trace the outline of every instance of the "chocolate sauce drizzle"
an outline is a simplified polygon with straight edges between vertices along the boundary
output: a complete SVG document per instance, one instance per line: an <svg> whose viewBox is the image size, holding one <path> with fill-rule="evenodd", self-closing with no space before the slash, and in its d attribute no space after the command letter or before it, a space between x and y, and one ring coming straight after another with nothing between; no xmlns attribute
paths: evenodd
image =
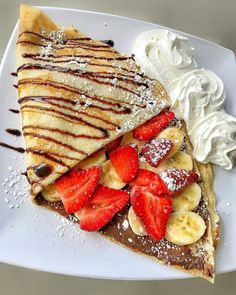
<svg viewBox="0 0 236 295"><path fill-rule="evenodd" d="M76 54L70 55L72 54L55 54L57 55L52 54L48 54L46 57L47 58L59 59L62 58L72 58L72 60L76 60L77 58L94 59L110 61L123 61L132 60L135 59L131 56L127 56L121 57L123 56L112 57L96 56L90 55ZM23 52L22 57L27 58L35 59L42 56L42 55L38 53L34 54L30 53L24 53ZM66 62L71 61L69 60L65 61L63 62ZM45 57L41 57L43 58L45 58ZM43 59L38 59L41 60Z"/></svg>
<svg viewBox="0 0 236 295"><path fill-rule="evenodd" d="M128 88L120 85L109 82L98 80L99 79L107 79L114 80L114 79L125 82L140 86L148 87L147 83L142 82L138 82L132 79L136 78L133 76L117 73L116 74L104 72L84 72L80 70L68 68L58 66L46 65L36 64L26 63L28 64L24 64L17 69L17 73L26 70L44 70L68 74L82 78L101 84L110 85L108 86L119 88L123 90L127 91L135 95L139 95L136 93Z"/></svg>
<svg viewBox="0 0 236 295"><path fill-rule="evenodd" d="M10 149L16 151L20 153L24 153L25 151L25 149L20 147L15 147L2 142L0 142L0 146Z"/></svg>
<svg viewBox="0 0 236 295"><path fill-rule="evenodd" d="M51 174L52 170L52 169L49 165L45 163L42 163L36 166L33 166L32 168L35 173L38 177L42 178L46 177Z"/></svg>
<svg viewBox="0 0 236 295"><path fill-rule="evenodd" d="M51 48L55 50L58 50L68 48L66 49L73 48L78 48L90 51L99 52L115 53L115 51L111 50L111 47L106 45L107 46L85 43L84 43L75 42L64 45L54 45L56 44L51 45ZM36 42L23 40L22 41L18 41L17 44L27 44L39 47L43 47L45 48L49 45L40 44ZM58 44L60 44L59 42Z"/></svg>
<svg viewBox="0 0 236 295"><path fill-rule="evenodd" d="M114 47L114 41L112 40L100 40L100 42L102 42L112 47Z"/></svg>
<svg viewBox="0 0 236 295"><path fill-rule="evenodd" d="M67 91L68 91L77 95L83 95L88 98L94 100L101 102L101 103L115 106L120 107L122 103L128 105L132 106L136 106L140 108L146 108L146 104L141 104L125 102L121 100L116 100L110 97L102 98L98 96L94 95L92 96L86 93L87 92L83 92L78 88L72 87L62 83L58 83L54 81L46 80L48 81L37 79L38 80L32 79L21 79L18 84L19 86L24 85L40 85L57 89L61 89ZM19 99L18 102L21 103L24 101L24 98L21 99L23 100Z"/></svg>
<svg viewBox="0 0 236 295"><path fill-rule="evenodd" d="M20 111L16 109L9 109L10 112L18 114L19 112L20 114Z"/></svg>
<svg viewBox="0 0 236 295"><path fill-rule="evenodd" d="M6 131L6 132L10 134L18 137L21 136L21 131L17 129L10 129L8 128L4 130Z"/></svg>
<svg viewBox="0 0 236 295"><path fill-rule="evenodd" d="M12 72L11 75L15 77L17 77L18 76L16 72Z"/></svg>
<svg viewBox="0 0 236 295"><path fill-rule="evenodd" d="M82 56L76 57L76 54L72 57L67 55L52 55L52 54L45 56L43 56L39 54L23 54L22 56L26 58L38 61L41 61L48 62L56 64L57 63L68 63L74 61L75 61L79 64L84 64L92 66L101 67L106 67L120 70L142 77L144 76L143 73L136 73L136 72L123 67L119 65L115 65L114 62L115 61L120 59L111 59L107 58L105 63L97 62L92 62L87 59L90 59L100 61L98 60L103 58L98 57L86 56L86 60L84 60L84 61L79 58ZM106 62L111 62L109 61L113 61L113 63L108 63ZM123 60L123 57L122 59L119 60ZM127 59L126 57L125 60Z"/></svg>

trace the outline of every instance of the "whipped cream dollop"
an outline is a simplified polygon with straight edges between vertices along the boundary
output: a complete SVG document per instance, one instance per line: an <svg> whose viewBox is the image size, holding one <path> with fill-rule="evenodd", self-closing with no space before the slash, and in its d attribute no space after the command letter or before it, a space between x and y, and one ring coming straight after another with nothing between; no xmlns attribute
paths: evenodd
<svg viewBox="0 0 236 295"><path fill-rule="evenodd" d="M236 156L236 118L224 112L214 111L216 112L212 112L199 121L189 132L190 139L194 147L194 151L193 152L195 157L199 162L206 163L210 162L220 166L227 170L232 169L234 160Z"/></svg>
<svg viewBox="0 0 236 295"><path fill-rule="evenodd" d="M134 48L135 60L139 64L146 75L151 78L156 79L163 83L166 86L170 81L192 69L196 68L196 62L193 56L194 51L193 47L188 44L188 39L184 37L174 33L168 30L150 30L142 33L137 37L134 44Z"/></svg>
<svg viewBox="0 0 236 295"><path fill-rule="evenodd" d="M236 155L236 119L224 112L224 104L226 97L224 86L222 81L213 71L206 69L197 69L188 72L172 81L169 85L168 90L170 96L172 100L172 108L176 115L178 117L182 118L186 122L189 136L194 148L193 155L199 162L206 163L210 162L223 167L225 169L232 169L234 158Z"/></svg>
<svg viewBox="0 0 236 295"><path fill-rule="evenodd" d="M174 80L170 83L168 87L168 91L172 101L172 108L176 115L184 119L186 123L189 130L190 130L197 124L199 120L203 119L209 113L223 109L226 96L224 86L222 81L215 73L210 70L206 69L197 69L195 70L189 71L185 74Z"/></svg>

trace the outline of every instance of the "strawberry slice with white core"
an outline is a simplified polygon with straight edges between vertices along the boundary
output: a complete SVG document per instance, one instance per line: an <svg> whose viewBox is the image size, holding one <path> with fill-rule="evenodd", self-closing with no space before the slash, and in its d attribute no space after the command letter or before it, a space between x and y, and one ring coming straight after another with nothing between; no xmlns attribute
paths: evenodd
<svg viewBox="0 0 236 295"><path fill-rule="evenodd" d="M140 169L136 178L133 184L132 183L133 186L130 193L130 198L131 204L133 204L135 197L135 193L136 191L141 192L149 192L156 196L169 196L169 191L166 184L165 183L159 175L151 171L143 169Z"/></svg>
<svg viewBox="0 0 236 295"><path fill-rule="evenodd" d="M92 195L98 184L101 172L101 168L96 166L95 166L88 169L81 171L74 170L65 175L61 176L56 182L56 189L60 196L63 203L65 209L67 213L73 213L81 209Z"/></svg>
<svg viewBox="0 0 236 295"><path fill-rule="evenodd" d="M166 127L174 117L174 113L169 111L164 111L159 114L133 130L133 137L139 140L145 140L145 141L153 139L156 135Z"/></svg>
<svg viewBox="0 0 236 295"><path fill-rule="evenodd" d="M149 192L136 192L135 201L132 205L134 211L141 221L144 226L146 231L150 237L154 240L160 240L164 238L166 233L166 228L169 216L171 214L172 206L172 202L170 198L162 197L158 197Z"/></svg>
<svg viewBox="0 0 236 295"><path fill-rule="evenodd" d="M97 189L95 192L86 204L81 210L79 214L80 228L86 231L96 231L100 229L108 223L113 218L115 214L119 212L128 202L129 197L127 192L121 190L117 190L106 187L99 184Z"/></svg>
<svg viewBox="0 0 236 295"><path fill-rule="evenodd" d="M117 173L123 182L128 183L134 180L137 174L139 166L139 162L137 149L131 145L123 145L112 151L109 155L111 161Z"/></svg>
<svg viewBox="0 0 236 295"><path fill-rule="evenodd" d="M149 142L150 143L145 144L142 150L142 155L151 166L156 167L167 157L174 145L172 141L168 139L160 138L162 139L154 139Z"/></svg>
<svg viewBox="0 0 236 295"><path fill-rule="evenodd" d="M193 183L198 181L198 176L196 172L192 170L193 171L189 171L182 169L171 169L161 173L160 176L165 183L169 191L169 193L171 197L175 196L179 194L186 188Z"/></svg>

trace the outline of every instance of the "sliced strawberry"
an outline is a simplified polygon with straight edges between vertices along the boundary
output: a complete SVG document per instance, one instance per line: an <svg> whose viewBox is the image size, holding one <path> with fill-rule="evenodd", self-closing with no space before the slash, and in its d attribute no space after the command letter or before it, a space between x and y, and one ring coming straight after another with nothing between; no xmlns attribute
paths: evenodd
<svg viewBox="0 0 236 295"><path fill-rule="evenodd" d="M135 129L133 131L133 137L139 140L149 140L154 138L159 132L165 128L174 117L174 113L169 111L163 111L158 115L149 120L143 124L139 126Z"/></svg>
<svg viewBox="0 0 236 295"><path fill-rule="evenodd" d="M85 206L81 209L79 218L80 220L80 225L81 229L88 231L96 231L100 229L108 223L112 219L114 215L122 209L128 202L129 197L126 191L112 189L108 187L99 184L98 188L93 195L89 200Z"/></svg>
<svg viewBox="0 0 236 295"><path fill-rule="evenodd" d="M145 144L142 150L142 154L146 160L151 166L156 167L160 164L160 162L164 160L167 157L171 150L174 144L173 143L171 140L163 138L159 139L154 139L149 142L150 143Z"/></svg>
<svg viewBox="0 0 236 295"><path fill-rule="evenodd" d="M123 182L127 183L133 181L137 174L139 166L138 153L136 148L130 145L123 145L112 151L109 156L112 163L117 173Z"/></svg>
<svg viewBox="0 0 236 295"><path fill-rule="evenodd" d="M155 196L149 192L136 192L135 201L132 205L135 212L142 222L149 236L154 240L160 240L165 237L166 229L167 222L172 209L172 202L170 198L160 197Z"/></svg>
<svg viewBox="0 0 236 295"><path fill-rule="evenodd" d="M106 145L106 149L108 153L115 149L119 147L122 140L123 136L121 136L117 138L111 142Z"/></svg>
<svg viewBox="0 0 236 295"><path fill-rule="evenodd" d="M138 175L133 184L133 186L130 193L130 198L131 204L133 204L135 197L135 193L136 191L141 192L149 192L156 196L167 196L169 195L169 191L166 185L159 175L151 171L143 169L139 169Z"/></svg>
<svg viewBox="0 0 236 295"><path fill-rule="evenodd" d="M194 171L189 171L182 169L171 169L161 173L160 176L167 186L169 191L170 196L175 196L179 194L187 187L198 180L198 176L196 172Z"/></svg>
<svg viewBox="0 0 236 295"><path fill-rule="evenodd" d="M67 213L73 213L81 209L92 195L98 184L100 176L101 171L100 167L95 166L88 169L82 171L78 171L74 170L63 176L59 178L56 182L56 189L60 196L64 206Z"/></svg>

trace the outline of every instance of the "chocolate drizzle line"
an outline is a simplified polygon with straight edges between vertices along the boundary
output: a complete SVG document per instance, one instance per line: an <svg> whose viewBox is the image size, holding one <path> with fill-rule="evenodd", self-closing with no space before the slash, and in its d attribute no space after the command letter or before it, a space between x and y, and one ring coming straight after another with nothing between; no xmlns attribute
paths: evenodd
<svg viewBox="0 0 236 295"><path fill-rule="evenodd" d="M63 105L61 105L57 103L53 103L52 101L61 102L65 102L66 104L70 104L74 106L79 105L83 106L86 103L83 101L76 101L62 97L57 97L49 96L51 97L45 96L32 96L30 97L26 97L19 99L18 103L24 103L30 101L41 102L45 103L74 112L82 114L88 116L87 112L73 110L75 109L74 108L70 108ZM130 113L132 112L130 108L116 104L120 109L118 110L111 108L106 108L92 104L86 107L92 108L96 108L99 109L103 111L108 111L112 112L116 114L125 114ZM112 123L112 122L102 119L104 118L96 117L103 121L109 125L113 125L117 128L117 125ZM108 102L107 104L112 105L114 104Z"/></svg>
<svg viewBox="0 0 236 295"><path fill-rule="evenodd" d="M128 78L134 78L134 76L127 75L118 73L115 74L117 75L106 73L108 72L85 72L85 73L80 70L76 70L68 68L58 66L46 65L35 64L27 63L29 64L24 64L17 69L17 73L24 70L44 70L56 72L69 74L74 76L78 76L78 77L87 79L97 83L102 84L108 85L114 87L120 88L123 90L130 92L135 95L139 95L138 94L131 90L127 88L120 85L116 85L112 84L114 83L97 80L97 79L101 78L112 79L116 79L127 83L128 82L135 85L142 86L148 88L147 84L142 82L138 82Z"/></svg>
<svg viewBox="0 0 236 295"><path fill-rule="evenodd" d="M64 120L66 120L70 122L79 122L84 125L86 125L92 128L100 131L107 135L109 135L108 134L107 130L101 127L98 127L79 117L65 113L65 112L57 110L44 107L40 106L25 105L21 107L21 111L23 111L26 109L32 109L45 111L56 114L58 114L61 116L56 116L52 114L51 115L55 117L60 118ZM107 120L101 118L94 115L85 114L89 117L101 120L101 121L105 122ZM117 125L113 124L108 121L107 122L115 127L111 128L106 128L109 130L113 130L115 129ZM69 121L68 119L69 117Z"/></svg>
<svg viewBox="0 0 236 295"><path fill-rule="evenodd" d="M20 153L24 153L25 151L25 149L20 147L15 147L2 142L0 142L0 146L11 149L12 150L16 151Z"/></svg>
<svg viewBox="0 0 236 295"><path fill-rule="evenodd" d="M66 131L61 130L57 128L53 128L41 126L33 125L27 125L23 127L23 131L27 130L28 129L33 129L44 130L49 131L55 133L53 132L59 133L64 135L73 137L74 138L85 138L98 140L99 139L104 139L108 137L104 134L103 135L99 137L100 136L94 136L83 134L76 134ZM74 157L73 159L75 159Z"/></svg>
<svg viewBox="0 0 236 295"><path fill-rule="evenodd" d="M143 77L143 74L141 73L136 73L136 72L123 67L114 65L115 64L99 63L91 62L87 60L86 61L82 61L75 58L77 57L70 57L66 59L60 59L67 56L65 55L59 55L55 56L51 54L51 58L50 55L46 56L43 56L39 54L22 54L23 57L34 60L47 62L54 63L68 63L72 61L76 61L79 64L84 64L99 67L108 67L124 71L129 73L133 73L135 75L139 75L137 76ZM93 57L93 59L101 59L98 57ZM109 59L108 58L105 60L109 62Z"/></svg>
<svg viewBox="0 0 236 295"><path fill-rule="evenodd" d="M59 54L55 55L53 54L49 54L48 53L47 58L52 58L56 59L61 58L73 58L74 61L77 58L95 59L101 60L112 61L120 61L133 60L133 57L127 56L121 57L123 56L114 57L110 58L102 56L85 55L79 54L73 54L75 55L69 54ZM33 59L37 57L41 57L41 54L37 53L35 54L29 53L25 53L21 56L25 58L29 58Z"/></svg>
<svg viewBox="0 0 236 295"><path fill-rule="evenodd" d="M67 85L62 83L58 83L53 81L47 80L48 81L37 79L39 80L31 79L23 79L18 82L18 84L19 86L28 84L31 85L40 85L54 88L58 89L62 89L69 92L74 93L78 95L84 95L89 98L93 100L96 100L103 103L120 107L120 103L121 103L132 106L136 106L142 108L146 108L146 105L144 104L142 105L133 103L125 102L120 100L116 100L107 96L106 99L101 99L100 97L93 95L95 96L91 96L89 95L85 92L80 91L80 89L73 87ZM24 102L19 99L18 101L19 103ZM111 101L115 102L113 103L109 101ZM108 102L107 100L108 98L109 100Z"/></svg>
<svg viewBox="0 0 236 295"><path fill-rule="evenodd" d="M99 46L94 44L82 43L72 43L74 44L66 45L60 45L62 46L56 45L52 45L51 48L58 50L72 48L77 48L86 50L91 51L100 52L115 53L114 50L111 50L111 47L107 46ZM28 44L39 47L47 47L47 45L41 44L31 41L21 40L23 41L17 41L16 45L17 44ZM109 50L105 50L106 47ZM99 49L102 48L104 49Z"/></svg>
<svg viewBox="0 0 236 295"><path fill-rule="evenodd" d="M17 77L18 76L16 72L12 72L11 75L15 77Z"/></svg>
<svg viewBox="0 0 236 295"><path fill-rule="evenodd" d="M64 143L49 136L44 135L40 134L38 134L30 132L25 132L23 133L26 138L28 136L33 137L40 138L46 141L53 142L70 150L87 156L87 153L68 144Z"/></svg>
<svg viewBox="0 0 236 295"><path fill-rule="evenodd" d="M10 129L8 128L4 130L6 131L6 132L10 134L18 137L21 136L21 131L17 129Z"/></svg>
<svg viewBox="0 0 236 295"><path fill-rule="evenodd" d="M20 111L16 109L9 109L10 112L15 113L19 113Z"/></svg>
<svg viewBox="0 0 236 295"><path fill-rule="evenodd" d="M100 42L102 42L112 47L114 47L114 41L112 40L100 40Z"/></svg>
<svg viewBox="0 0 236 295"><path fill-rule="evenodd" d="M13 87L16 87L14 88L18 89L18 85L14 84L13 83Z"/></svg>
<svg viewBox="0 0 236 295"><path fill-rule="evenodd" d="M49 160L55 161L63 166L70 167L66 165L63 161L59 160L60 159L53 158L53 156L61 158L63 158L74 161L75 160L77 161L82 159L79 157L74 157L66 155L63 155L56 152L48 151L39 150L32 148L28 148L27 147L26 152L29 153L40 155L43 155L44 157L48 157Z"/></svg>
<svg viewBox="0 0 236 295"><path fill-rule="evenodd" d="M60 159L59 159L56 157L65 158L69 160L80 160L80 158L71 157L69 156L61 155L57 153L44 151L31 148L27 148L26 151L28 153L29 153L41 156L48 159L49 160L56 163L69 169L71 169L71 167L65 163L65 162ZM31 166L27 168L27 170L31 170L33 169Z"/></svg>

